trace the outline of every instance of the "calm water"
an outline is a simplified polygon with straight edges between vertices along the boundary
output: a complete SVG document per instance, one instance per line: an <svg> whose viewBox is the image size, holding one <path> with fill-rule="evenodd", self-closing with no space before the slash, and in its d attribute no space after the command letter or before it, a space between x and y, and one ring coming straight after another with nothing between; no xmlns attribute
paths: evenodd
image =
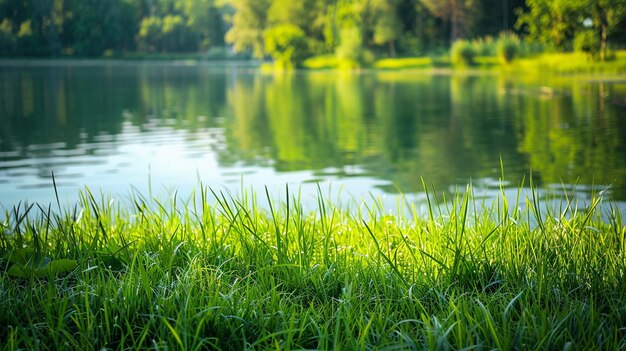
<svg viewBox="0 0 626 351"><path fill-rule="evenodd" d="M414 73L367 73L359 74L307 73L273 76L236 66L181 65L157 63L83 63L58 63L0 66L0 208L7 209L21 201L50 203L55 200L51 175L53 171L63 203L71 203L83 187L125 198L134 187L143 193L188 193L200 183L219 190L253 189L262 192L266 185L273 193L285 188L299 189L304 202L313 201L319 183L323 192L340 201L373 196L395 205L395 194L406 193L410 201L423 202L421 176L439 192L450 193L457 186L464 188L470 178L480 193L489 198L497 192L501 159L506 173L507 186L514 190L531 168L536 182L544 188L558 191L564 187L583 198L611 183L610 197L623 204L626 199L626 79L609 81L563 79L556 81L529 81L494 75L426 75Z"/></svg>

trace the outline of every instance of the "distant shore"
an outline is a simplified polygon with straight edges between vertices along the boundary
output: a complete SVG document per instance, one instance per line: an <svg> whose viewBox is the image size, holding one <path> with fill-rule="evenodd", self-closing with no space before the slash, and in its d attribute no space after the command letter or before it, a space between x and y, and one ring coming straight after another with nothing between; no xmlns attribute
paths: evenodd
<svg viewBox="0 0 626 351"><path fill-rule="evenodd" d="M615 51L615 58L604 62L591 60L585 55L581 53L548 53L530 57L521 57L508 64L503 64L495 57L477 57L474 64L468 67L454 67L447 56L433 57L417 57L381 58L371 63L356 67L346 68L342 61L331 55L312 57L304 61L302 67L295 69L306 71L349 71L356 72L375 71L379 72L408 71L418 71L422 73L440 73L444 74L459 73L469 74L491 72L504 72L508 74L542 74L565 75L617 76L626 75L626 50ZM275 72L284 70L275 68L271 61L252 59L208 59L196 54L186 55L136 55L96 58L58 57L45 58L39 57L0 57L0 66L61 66L65 65L86 66L109 64L137 64L194 65L199 64L220 67L236 67L257 68L264 72Z"/></svg>

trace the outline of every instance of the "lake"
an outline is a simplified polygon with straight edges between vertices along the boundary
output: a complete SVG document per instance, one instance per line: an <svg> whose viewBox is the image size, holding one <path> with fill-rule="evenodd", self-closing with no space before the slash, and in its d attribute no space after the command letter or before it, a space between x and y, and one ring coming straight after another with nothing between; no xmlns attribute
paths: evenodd
<svg viewBox="0 0 626 351"><path fill-rule="evenodd" d="M500 190L501 162L504 166L506 191L514 195L522 182L527 190L530 170L542 193L565 193L584 200L611 185L605 196L624 208L626 194L626 79L599 80L580 78L539 79L498 74L431 74L416 72L364 72L357 74L325 72L298 72L294 74L262 74L256 69L238 65L98 61L0 62L0 209L7 210L21 202L56 203L52 171L62 203L72 204L83 187L125 200L134 189L146 195L167 196L177 191L182 198L200 185L235 193L250 189L260 194L280 194L288 184L291 193L300 193L303 202L314 204L318 190L339 203L372 198L394 207L400 193L409 201L424 207L425 197L422 179L434 193L450 194L472 182L476 193L488 200L494 198Z"/></svg>

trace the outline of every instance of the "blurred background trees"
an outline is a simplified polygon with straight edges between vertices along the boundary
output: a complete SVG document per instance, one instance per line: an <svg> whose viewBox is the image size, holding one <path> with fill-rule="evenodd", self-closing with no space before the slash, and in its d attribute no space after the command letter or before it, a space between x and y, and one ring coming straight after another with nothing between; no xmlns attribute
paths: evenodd
<svg viewBox="0 0 626 351"><path fill-rule="evenodd" d="M621 0L278 0L0 0L0 56L82 56L93 57L122 55L129 52L152 53L208 53L216 51L247 54L259 58L271 57L287 65L298 65L307 56L332 55L357 65L377 57L437 55L446 52L456 40L483 40L487 42L502 33L517 34L527 43L535 43L549 49L561 51L576 49L581 50L600 60L610 59L610 49L626 46L626 1Z"/></svg>

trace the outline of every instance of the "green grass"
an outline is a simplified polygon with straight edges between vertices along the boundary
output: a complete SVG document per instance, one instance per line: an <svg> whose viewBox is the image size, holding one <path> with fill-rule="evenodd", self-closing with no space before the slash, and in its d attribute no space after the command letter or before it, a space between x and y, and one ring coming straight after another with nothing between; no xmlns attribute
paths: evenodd
<svg viewBox="0 0 626 351"><path fill-rule="evenodd" d="M498 57L492 56L478 56L475 58L475 62L476 66L484 68L493 68L501 66L501 63Z"/></svg>
<svg viewBox="0 0 626 351"><path fill-rule="evenodd" d="M547 212L541 208L535 192L515 199L502 198L485 208L470 187L447 200L429 192L428 218L418 218L416 209L402 203L393 216L374 199L352 209L335 207L320 195L314 212L303 212L299 195L288 194L281 200L265 194L246 194L236 197L201 187L189 199L180 199L174 192L166 202L133 194L130 208L121 207L105 196L96 197L86 189L76 206L18 207L6 213L0 231L0 347L7 350L86 349L348 349L394 349L617 350L626 348L626 231L619 213L601 213L599 196L583 209L576 209L569 198L562 213Z"/></svg>
<svg viewBox="0 0 626 351"><path fill-rule="evenodd" d="M503 71L508 73L569 75L574 74L602 74L619 75L626 74L626 51L615 51L615 58L605 62L592 61L585 53L559 53L541 54L536 56L521 58L515 58L511 63L504 63L496 56L475 56L473 64L469 67L459 67L463 70L483 69ZM442 56L433 58L429 57L387 58L378 60L373 63L372 68L378 70L394 71L411 70L432 70L440 68L457 69L452 65L449 57ZM315 56L304 61L303 68L317 70L340 70L346 67L354 67L340 61L335 55Z"/></svg>
<svg viewBox="0 0 626 351"><path fill-rule="evenodd" d="M585 53L558 53L544 54L530 58L524 58L513 61L509 68L514 71L529 72L534 72L540 74L548 73L559 74L626 74L626 51L622 50L615 53L615 59L604 62L592 61Z"/></svg>
<svg viewBox="0 0 626 351"><path fill-rule="evenodd" d="M425 68L432 67L433 65L432 59L428 57L413 57L411 58L392 58L382 59L375 62L374 67L378 69L400 69L421 68Z"/></svg>
<svg viewBox="0 0 626 351"><path fill-rule="evenodd" d="M335 55L320 55L316 56L306 59L303 63L303 67L309 69L338 69L341 65L341 60Z"/></svg>

